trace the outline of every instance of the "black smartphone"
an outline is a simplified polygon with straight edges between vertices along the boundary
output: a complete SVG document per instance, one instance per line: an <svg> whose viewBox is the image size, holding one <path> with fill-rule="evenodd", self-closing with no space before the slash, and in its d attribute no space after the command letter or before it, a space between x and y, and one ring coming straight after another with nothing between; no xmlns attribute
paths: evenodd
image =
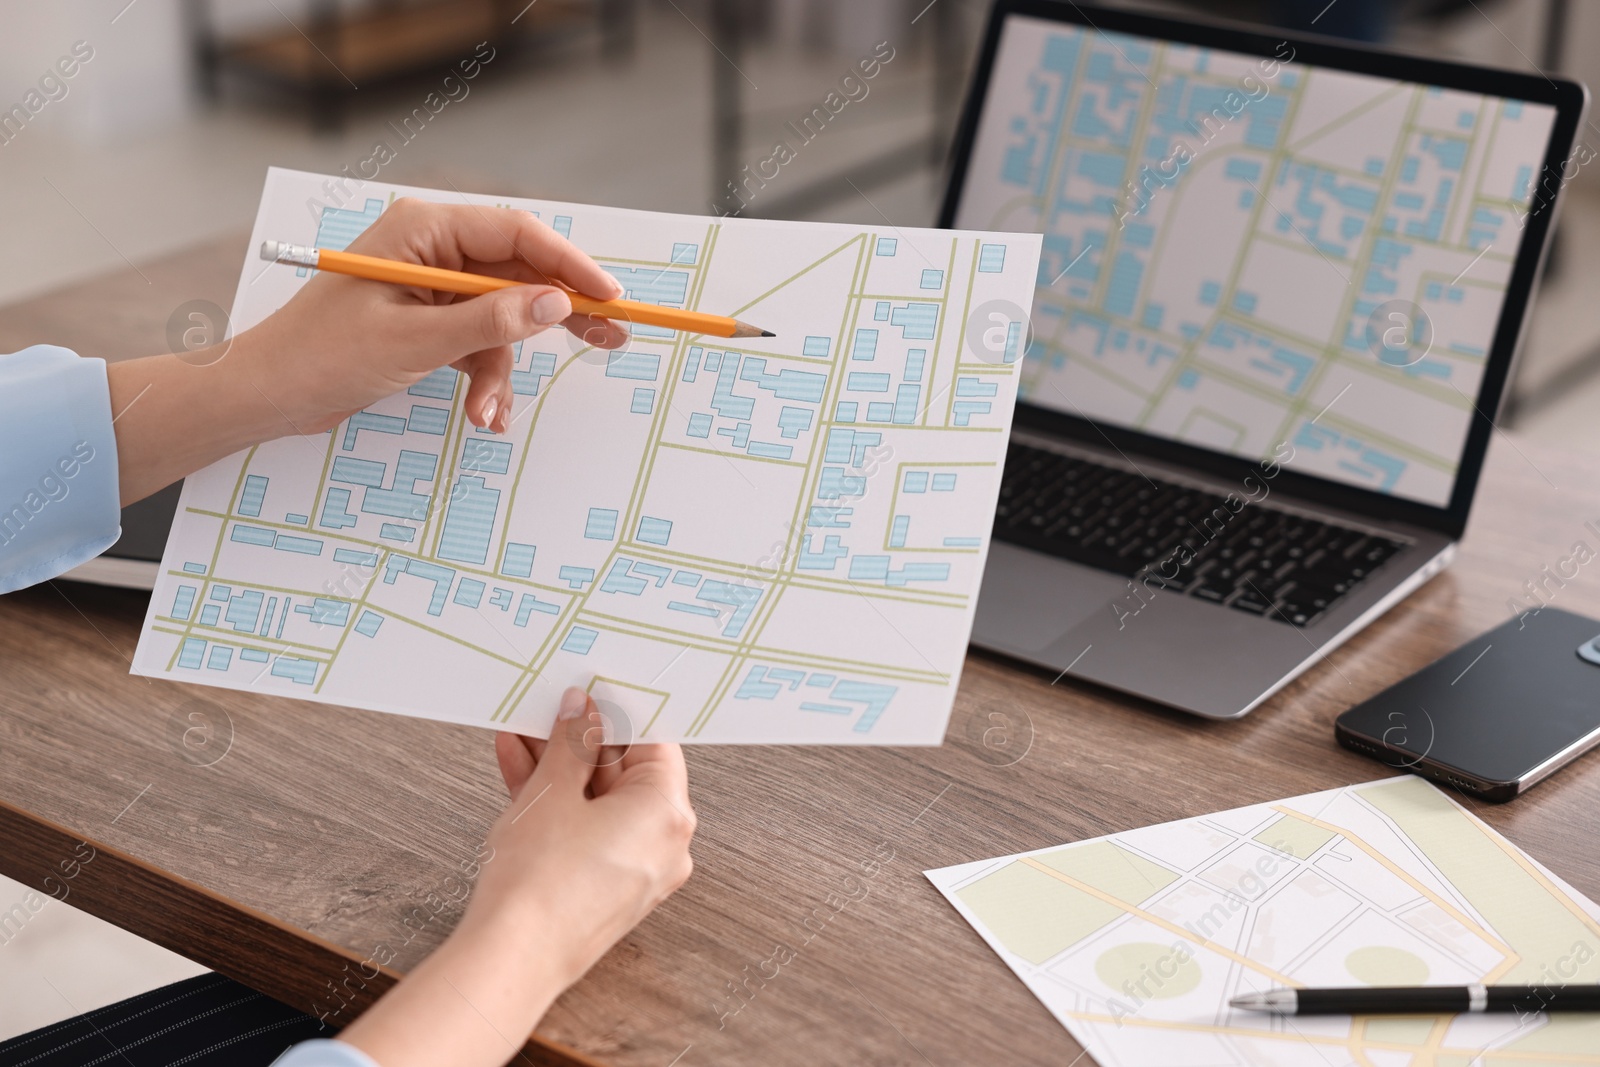
<svg viewBox="0 0 1600 1067"><path fill-rule="evenodd" d="M1549 607L1523 613L1341 715L1334 726L1339 743L1399 769L1415 772L1492 801L1510 800L1589 750L1600 740L1600 621Z"/></svg>

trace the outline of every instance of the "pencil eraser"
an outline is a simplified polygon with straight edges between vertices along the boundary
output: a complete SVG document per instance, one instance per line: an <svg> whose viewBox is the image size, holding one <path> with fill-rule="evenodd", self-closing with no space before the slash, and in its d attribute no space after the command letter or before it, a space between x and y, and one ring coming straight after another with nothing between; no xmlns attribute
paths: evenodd
<svg viewBox="0 0 1600 1067"><path fill-rule="evenodd" d="M260 250L260 255L263 260L273 261L277 259L281 246L280 242L268 240L262 243Z"/></svg>

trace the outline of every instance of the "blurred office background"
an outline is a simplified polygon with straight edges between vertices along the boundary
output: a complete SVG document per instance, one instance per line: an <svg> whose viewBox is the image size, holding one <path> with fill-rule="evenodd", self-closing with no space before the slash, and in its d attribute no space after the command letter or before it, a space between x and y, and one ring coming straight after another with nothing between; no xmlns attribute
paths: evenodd
<svg viewBox="0 0 1600 1067"><path fill-rule="evenodd" d="M988 6L981 0L228 0L0 0L0 113L20 102L80 40L94 52L19 131L0 128L0 308L105 273L120 271L248 230L267 166L356 173L381 141L394 152L378 174L385 181L695 213L737 208L726 187L763 159L863 59L885 41L894 55L851 103L750 199L745 214L909 226L934 222L943 176L943 155ZM1401 50L1600 80L1600 5L1528 0L1210 0L1136 5L1298 25L1381 40ZM1532 437L1571 448L1600 450L1600 309L1592 283L1600 274L1600 167L1586 167L1568 188L1555 267L1540 294L1505 422ZM27 889L0 877L0 1039L196 972L194 966L57 903L6 926ZM477 75L446 90L444 74L476 58ZM1589 125L1580 138L1600 148L1600 127Z"/></svg>
<svg viewBox="0 0 1600 1067"><path fill-rule="evenodd" d="M0 111L18 102L77 40L95 53L21 132L0 144L5 256L0 258L0 305L248 228L267 165L358 173L380 140L395 152L378 172L382 180L697 213L736 208L726 183L743 179L831 89L882 41L894 56L832 123L748 201L747 215L929 225L937 213L945 147L988 5L980 0L356 0L99 0L59 5L0 0ZM1219 14L1379 38L1399 49L1596 80L1600 70L1600 6L1553 0L1123 0L1123 6ZM1556 265L1542 293L1505 421L1539 438L1600 448L1600 421L1583 417L1600 398L1600 305L1586 298L1585 282L1600 253L1600 168L1588 167L1573 182L1564 210ZM424 105L450 68L473 58L485 39L493 55L436 115Z"/></svg>

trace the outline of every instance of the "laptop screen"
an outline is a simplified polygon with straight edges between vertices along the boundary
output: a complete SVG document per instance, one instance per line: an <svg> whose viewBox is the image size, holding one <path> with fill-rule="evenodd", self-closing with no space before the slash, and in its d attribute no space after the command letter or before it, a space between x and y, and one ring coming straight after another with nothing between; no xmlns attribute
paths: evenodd
<svg viewBox="0 0 1600 1067"><path fill-rule="evenodd" d="M953 223L961 228L1041 231L1044 251L1019 396L1027 403L1252 460L1276 457L1289 469L1434 506L1449 504L1525 223L1557 114L1552 106L1306 65L1284 44L1275 60L1012 14L1004 23Z"/></svg>

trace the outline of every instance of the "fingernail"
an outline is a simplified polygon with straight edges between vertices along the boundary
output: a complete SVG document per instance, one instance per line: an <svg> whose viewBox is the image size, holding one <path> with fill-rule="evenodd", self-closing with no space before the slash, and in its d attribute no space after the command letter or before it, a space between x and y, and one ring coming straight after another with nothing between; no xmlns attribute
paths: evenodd
<svg viewBox="0 0 1600 1067"><path fill-rule="evenodd" d="M625 288L620 281L608 273L607 276L610 280L612 284L612 299L616 299L622 297L625 292Z"/></svg>
<svg viewBox="0 0 1600 1067"><path fill-rule="evenodd" d="M534 299L532 306L532 313L537 324L548 325L558 323L572 314L571 302L566 295L558 291L547 291Z"/></svg>
<svg viewBox="0 0 1600 1067"><path fill-rule="evenodd" d="M490 397L484 406L483 413L483 424L486 428L493 429L498 406L498 399L494 397Z"/></svg>
<svg viewBox="0 0 1600 1067"><path fill-rule="evenodd" d="M588 704L586 691L577 687L569 687L562 694L557 716L558 720L568 720L578 718Z"/></svg>

